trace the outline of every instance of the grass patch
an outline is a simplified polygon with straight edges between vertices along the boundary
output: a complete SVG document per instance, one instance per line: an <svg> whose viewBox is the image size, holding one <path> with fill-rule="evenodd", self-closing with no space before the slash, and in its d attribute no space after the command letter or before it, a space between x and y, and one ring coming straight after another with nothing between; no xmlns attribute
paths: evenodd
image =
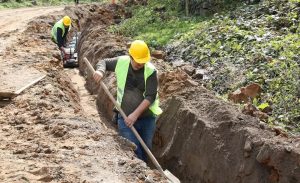
<svg viewBox="0 0 300 183"><path fill-rule="evenodd" d="M124 20L120 25L113 26L110 30L114 33L116 33L131 37L134 39L141 39L146 41L150 46L155 47L161 47L165 45L175 38L195 29L198 22L203 20L205 18L195 17L188 17L180 16L174 11L175 7L172 6L167 8L166 6L160 3L155 2L148 7L142 6L135 6L131 9L134 15L132 18Z"/></svg>
<svg viewBox="0 0 300 183"><path fill-rule="evenodd" d="M75 1L73 0L37 0L35 6L32 2L34 1L26 0L20 1L18 2L14 0L9 0L6 2L1 2L0 5L0 10L7 9L18 8L25 7L42 6L51 6L68 5L74 5ZM105 2L109 0L79 0L80 5L81 4L95 2Z"/></svg>

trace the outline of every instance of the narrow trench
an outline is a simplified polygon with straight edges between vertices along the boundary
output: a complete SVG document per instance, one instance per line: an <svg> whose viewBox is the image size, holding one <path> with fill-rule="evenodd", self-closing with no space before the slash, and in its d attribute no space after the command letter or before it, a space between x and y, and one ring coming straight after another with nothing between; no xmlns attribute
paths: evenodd
<svg viewBox="0 0 300 183"><path fill-rule="evenodd" d="M80 71L76 68L72 69L64 69L64 72L68 75L71 80L72 83L77 92L80 99L80 106L81 106L85 116L87 119L91 119L97 122L97 124L101 126L102 129L103 127L105 131L111 134L117 134L116 127L108 118L103 115L101 111L98 110L97 105L97 97L98 93L94 94L92 94L87 90L86 85L85 87L87 81L86 80L80 73Z"/></svg>
<svg viewBox="0 0 300 183"><path fill-rule="evenodd" d="M69 77L80 98L80 104L84 113L85 117L89 119L92 119L99 122L97 124L101 125L107 133L108 132L116 133L117 129L116 128L117 126L111 123L113 122L106 118L108 117L101 115L101 111L98 111L96 103L96 100L97 94L94 95L90 94L86 87L85 88L86 79L81 75L79 70L75 68L76 69L64 69L64 71ZM156 168L149 159L147 166L151 168L152 169L156 169Z"/></svg>
<svg viewBox="0 0 300 183"><path fill-rule="evenodd" d="M64 69L64 71L69 77L80 98L80 104L87 118L92 119L99 122L97 123L107 131L116 131L116 125L112 124L112 122L106 117L101 115L101 111L98 111L96 103L96 100L97 94L93 95L89 93L89 92L85 86L86 81L84 77L81 75L79 70L77 69ZM149 161L147 165L152 169L156 169L156 168L150 160Z"/></svg>
<svg viewBox="0 0 300 183"><path fill-rule="evenodd" d="M283 139L275 139L272 130L266 127L262 128L257 119L243 114L233 105L217 98L214 93L199 85L181 69L175 68L161 59L153 59L153 63L159 71L160 97L161 105L164 111L157 120L157 126L154 138L152 151L164 170L167 169L183 182L207 183L211 182L222 183L228 183L241 182L245 183L262 182L270 182L270 174L267 167L263 165L264 158L272 159L267 166L273 166L280 171L288 167L291 173L294 167L298 167L296 158L300 156L293 156L283 147L279 150L271 144L284 144ZM100 26L92 26L84 23L79 27L84 27L79 42L79 70L65 70L69 75L80 96L80 103L87 117L97 119L105 128L117 132L116 128L112 127L112 123L110 119L113 107L112 103L104 93L103 89L96 86L83 63L83 57L87 57L94 67L98 59L110 58L126 54L128 39L121 36L112 34L107 31L107 27L115 21L113 17L118 13L118 7L109 7L107 11L104 7L93 7L91 12L97 12L87 19ZM113 74L108 73L103 80L107 85L112 93L115 93ZM292 166L281 166L276 156L294 159L289 162ZM288 174L282 175L283 180L300 178L298 173L292 175ZM84 72L85 78L79 74ZM99 91L102 95L97 95Z"/></svg>
<svg viewBox="0 0 300 183"><path fill-rule="evenodd" d="M80 73L80 71L76 68L72 69L64 69L64 71L69 77L80 98L80 104L84 113L85 117L89 119L93 119L94 121L98 121L98 124L106 130L115 133L116 130L114 124L106 117L98 110L97 105L97 95L99 94L92 94L87 90L86 85L85 87L87 81L86 80Z"/></svg>
<svg viewBox="0 0 300 183"><path fill-rule="evenodd" d="M118 134L117 130L117 126L113 124L111 116L113 105L101 88L94 82L81 57L80 56L84 55L91 61L95 61L88 56L87 53L95 54L95 58L107 58L125 53L124 49L126 45L124 39L120 38L122 41L110 36L109 34L100 36L102 40L107 38L110 40L102 44L98 42L88 40L92 38L97 35L87 35L95 32L91 30L90 25L86 26L79 25L86 28L81 31L77 49L79 54L79 68L73 69L64 69L64 72L67 73L74 87L77 91L80 98L80 104L85 116L90 119L91 118L98 122L107 132L111 132L114 134ZM105 78L105 83L110 82L107 85L112 93L114 93L114 84L111 83L111 75ZM103 27L105 27L107 22L101 22L101 20L97 19L97 15L90 17L92 20L96 18L101 28L102 29L107 29ZM151 169L156 169L149 160L149 162L147 166ZM86 43L90 44L89 46L93 45L93 48L85 49ZM82 23L90 19L89 18L77 21ZM128 145L129 149L132 144L128 144L128 142L123 144ZM105 19L109 16L105 15L101 18ZM157 170L155 171L159 178L160 176ZM120 46L119 49L114 50L113 48L117 47ZM100 11L104 11L100 9L103 7L98 7ZM102 31L107 33L107 30L103 30ZM120 138L122 138L119 135L116 135ZM100 55L96 55L100 53ZM101 95L97 94L101 93Z"/></svg>
<svg viewBox="0 0 300 183"><path fill-rule="evenodd" d="M115 132L117 131L116 127L118 127L114 124L112 124L112 121L108 119L103 114L102 116L101 111L98 111L96 102L97 100L97 94L94 94L94 95L89 92L85 86L86 82L86 79L81 75L79 70L77 69L64 69L64 71L69 77L80 98L80 104L84 113L85 117L89 119L93 119L99 122L97 123L107 131L111 130Z"/></svg>
<svg viewBox="0 0 300 183"><path fill-rule="evenodd" d="M81 105L84 112L87 117L96 118L101 118L101 117L98 112L96 105L96 97L95 95L91 95L85 87L85 84L86 82L83 76L81 76L78 69L64 69L64 70L68 75L72 82L80 97L80 105Z"/></svg>

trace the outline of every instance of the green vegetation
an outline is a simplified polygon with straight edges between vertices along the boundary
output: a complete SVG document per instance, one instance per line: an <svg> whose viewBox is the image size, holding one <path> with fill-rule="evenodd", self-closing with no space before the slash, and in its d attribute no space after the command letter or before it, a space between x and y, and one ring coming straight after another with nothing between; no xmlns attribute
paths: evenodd
<svg viewBox="0 0 300 183"><path fill-rule="evenodd" d="M197 17L193 18L178 17L176 6L169 1L164 1L164 5L157 1L149 1L150 5L148 6L137 6L131 7L131 11L133 12L134 16L133 18L124 20L124 22L119 26L112 27L112 31L123 35L132 37L136 39L142 39L149 43L152 47L159 47L165 45L172 39L177 35L181 34L186 33L196 28L196 24L204 18ZM163 10L168 7L167 11Z"/></svg>
<svg viewBox="0 0 300 183"><path fill-rule="evenodd" d="M14 8L28 7L39 6L48 6L63 5L74 4L74 0L36 0L36 5L33 0L0 0L0 11L1 9ZM83 3L98 2L102 2L106 0L79 0L79 3Z"/></svg>
<svg viewBox="0 0 300 183"><path fill-rule="evenodd" d="M212 16L200 17L195 16L185 17L179 0L168 0L163 3L156 0L148 0L148 6L138 6L130 7L133 13L133 17L125 20L119 25L112 28L112 31L132 37L135 39L143 39L153 47L167 47L169 55L172 59L178 57L184 60L192 63L197 67L209 69L210 78L207 82L207 87L217 92L219 96L224 96L240 87L245 86L253 82L260 84L263 90L260 96L255 99L255 105L262 110L267 107L271 107L272 111L268 123L283 126L292 131L300 132L300 29L300 0L273 0L265 1L259 4L251 5L243 5L231 11L223 11Z"/></svg>
<svg viewBox="0 0 300 183"><path fill-rule="evenodd" d="M3 2L3 0L0 4L0 9L11 8L27 7L29 7L33 6L31 2L31 1L7 1Z"/></svg>

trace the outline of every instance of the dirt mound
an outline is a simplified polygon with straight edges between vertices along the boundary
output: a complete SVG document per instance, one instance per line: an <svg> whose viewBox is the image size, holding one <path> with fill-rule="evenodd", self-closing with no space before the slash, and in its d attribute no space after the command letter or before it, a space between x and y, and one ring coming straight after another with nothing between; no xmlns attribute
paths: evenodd
<svg viewBox="0 0 300 183"><path fill-rule="evenodd" d="M45 78L10 101L0 101L1 106L0 111L0 155L0 182L119 182L143 182L148 175L154 182L163 182L157 172L149 169L146 164L134 156L132 144L119 137L115 131L106 127L105 122L100 121L98 117L89 116L83 111L78 92L60 62L55 56L59 54L56 47L50 40L50 28L57 16L66 14L62 12L56 16L43 16L31 22L28 28L18 39L17 43L8 48L0 55L1 65L5 65L9 70L17 70L25 66L34 68L48 75Z"/></svg>
<svg viewBox="0 0 300 183"><path fill-rule="evenodd" d="M300 152L300 138L291 137L287 138L285 134L270 128L265 124L254 118L243 114L235 107L218 99L211 93L205 89L200 87L191 87L177 93L173 93L173 97L168 99L164 105L164 112L160 117L157 123L157 131L154 144L155 153L162 164L180 177L183 182L216 182L220 183L235 182L299 182L300 178L300 166L299 162Z"/></svg>
<svg viewBox="0 0 300 183"><path fill-rule="evenodd" d="M213 93L202 87L181 70L175 69L160 60L154 60L154 64L160 69L160 96L162 100L164 112L158 119L154 150L162 165L173 172L184 182L210 182L227 183L242 182L246 183L261 182L300 182L300 139L295 137L288 137L279 130L274 130L255 118L243 114L234 106L216 98ZM107 27L115 21L111 19L106 25L99 24L95 25L85 24L80 43L80 69L82 73L87 74L86 67L81 59L86 56L94 65L100 59L117 56L125 53L127 40L107 32ZM98 106L107 116L111 117L112 104L103 92L98 88L89 75L87 85L91 93L95 93L100 90L98 97ZM115 79L110 73L104 80L110 88L114 94ZM87 17L93 21L103 22L102 18L113 18L111 10L107 9L107 17L96 15L97 18Z"/></svg>
<svg viewBox="0 0 300 183"><path fill-rule="evenodd" d="M198 83L192 80L187 73L186 73L180 69L176 69L171 71L166 71L160 74L159 73L160 92L159 91L161 99L164 99L173 94L174 92L178 92L188 87L192 86L196 86L199 84Z"/></svg>

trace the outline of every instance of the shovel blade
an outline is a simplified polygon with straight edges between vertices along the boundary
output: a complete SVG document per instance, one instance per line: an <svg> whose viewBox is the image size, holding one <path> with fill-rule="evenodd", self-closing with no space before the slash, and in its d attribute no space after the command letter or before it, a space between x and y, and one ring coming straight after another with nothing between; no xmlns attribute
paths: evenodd
<svg viewBox="0 0 300 183"><path fill-rule="evenodd" d="M170 183L180 183L180 180L169 171L167 169L166 171L165 169L164 174L168 179Z"/></svg>

